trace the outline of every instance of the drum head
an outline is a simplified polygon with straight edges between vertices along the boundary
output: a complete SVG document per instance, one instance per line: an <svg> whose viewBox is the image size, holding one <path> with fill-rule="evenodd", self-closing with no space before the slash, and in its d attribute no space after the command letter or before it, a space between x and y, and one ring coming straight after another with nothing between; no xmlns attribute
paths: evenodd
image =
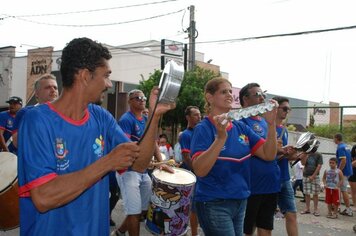
<svg viewBox="0 0 356 236"><path fill-rule="evenodd" d="M17 157L15 154L8 152L0 152L0 192L7 188L8 186L12 184L17 177Z"/></svg>
<svg viewBox="0 0 356 236"><path fill-rule="evenodd" d="M177 168L173 167L174 173L170 173L166 171L155 169L152 174L158 181L174 185L191 185L195 183L196 181L196 176L191 172L181 168Z"/></svg>

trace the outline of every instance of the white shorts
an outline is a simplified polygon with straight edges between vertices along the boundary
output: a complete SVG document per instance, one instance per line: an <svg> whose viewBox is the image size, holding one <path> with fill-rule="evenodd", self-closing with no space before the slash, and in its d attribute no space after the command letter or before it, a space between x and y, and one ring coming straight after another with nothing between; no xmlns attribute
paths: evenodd
<svg viewBox="0 0 356 236"><path fill-rule="evenodd" d="M141 214L142 211L147 211L150 200L152 192L151 188L152 182L148 174L146 173L140 173L133 171L127 171L120 175L120 174L116 173L117 180L119 185L122 197L124 204L124 210L126 215L134 215Z"/></svg>

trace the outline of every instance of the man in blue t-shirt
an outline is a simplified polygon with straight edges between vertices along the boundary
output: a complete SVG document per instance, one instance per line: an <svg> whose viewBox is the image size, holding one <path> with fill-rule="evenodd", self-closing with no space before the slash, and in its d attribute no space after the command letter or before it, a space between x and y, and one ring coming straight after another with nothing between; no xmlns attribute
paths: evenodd
<svg viewBox="0 0 356 236"><path fill-rule="evenodd" d="M280 177L280 184L281 188L278 197L278 203L279 209L284 215L286 220L285 223L287 234L290 236L298 235L297 210L295 201L294 192L290 179L289 168L289 160L297 160L297 153L293 147L288 144L288 133L287 128L283 125L288 115L291 110L289 103L289 99L285 97L277 96L272 98L277 101L279 105L277 114L276 125L278 148L277 154L278 158L278 164L281 172Z"/></svg>
<svg viewBox="0 0 356 236"><path fill-rule="evenodd" d="M188 170L192 170L192 163L190 154L191 150L191 149L190 145L194 127L201 121L201 114L199 108L196 106L188 106L185 110L185 117L187 121L187 127L182 133L179 139L179 143L181 147L181 150L183 161L181 168L184 168ZM194 236L198 235L198 219L196 213L196 209L194 201L194 197L193 195L192 204L190 217L191 235Z"/></svg>
<svg viewBox="0 0 356 236"><path fill-rule="evenodd" d="M244 221L244 231L245 235L253 235L256 227L258 234L269 235L273 229L274 217L275 210L277 206L277 197L280 190L279 177L280 179L280 170L276 160L270 161L265 161L258 157L254 156L250 159L250 167L251 171L250 186L251 194L249 197L247 202L246 213ZM263 103L265 100L265 94L261 89L259 84L255 83L249 83L242 88L239 93L239 98L241 106L244 108ZM268 127L265 119L261 116L258 115L240 120L250 127L256 134L265 139L268 131Z"/></svg>
<svg viewBox="0 0 356 236"><path fill-rule="evenodd" d="M56 79L56 77L51 74L43 74L35 81L34 86L34 93L38 103L37 105L52 101L58 98L58 87ZM17 143L18 131L20 124L25 113L28 109L31 109L35 106L26 106L17 112L14 122L12 136L13 140L13 144L17 147Z"/></svg>
<svg viewBox="0 0 356 236"><path fill-rule="evenodd" d="M129 168L125 173L117 174L117 179L124 204L124 208L126 217L115 233L119 235L128 231L130 235L138 235L140 228L140 219L146 215L151 195L151 187L152 183L150 177L146 171L142 173L133 170ZM141 90L136 89L128 92L128 97L129 111L123 114L119 120L118 123L127 137L134 142L140 141L143 136L145 129L147 120L147 116L143 115L142 113L145 109L147 99ZM157 143L154 143L155 155L158 156L158 162L162 161L161 157L157 155L158 151Z"/></svg>
<svg viewBox="0 0 356 236"><path fill-rule="evenodd" d="M145 138L138 144L130 141L110 113L96 104L101 99L104 92L113 85L110 79L111 70L109 64L111 57L109 50L101 44L87 38L77 38L69 42L62 52L61 72L63 87L61 95L56 101L40 105L26 112L20 126L18 167L20 206L20 235L109 235L109 180L108 173L115 170L124 171L129 167L137 172L144 172L151 159L160 116L175 106L172 104L158 104L156 112L152 117L151 125L148 129ZM155 104L159 89L153 89L151 93L151 104Z"/></svg>
<svg viewBox="0 0 356 236"><path fill-rule="evenodd" d="M1 112L0 115L0 151L2 151L11 152L16 154L17 150L17 149L14 145L12 139L12 133L14 128L14 124L15 118L19 110L21 109L22 105L22 100L21 98L16 96L12 96L5 102L10 104L9 105L9 110Z"/></svg>
<svg viewBox="0 0 356 236"><path fill-rule="evenodd" d="M353 212L351 206L350 208L350 204L349 195L347 191L348 181L349 176L353 175L353 170L352 165L351 154L350 150L347 146L343 141L343 135L339 133L334 135L334 143L337 144L336 156L338 163L338 169L339 169L343 172L344 178L343 182L340 189L345 205L346 208L342 211L341 210L340 214L348 216L353 216Z"/></svg>

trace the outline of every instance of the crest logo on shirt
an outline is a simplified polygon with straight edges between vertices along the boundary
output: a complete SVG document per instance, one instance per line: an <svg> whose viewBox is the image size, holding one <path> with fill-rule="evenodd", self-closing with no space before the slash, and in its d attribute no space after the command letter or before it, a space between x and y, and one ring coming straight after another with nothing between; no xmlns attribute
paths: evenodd
<svg viewBox="0 0 356 236"><path fill-rule="evenodd" d="M67 153L68 153L68 150L66 149L66 145L62 138L56 138L56 157L59 159L63 159L65 158Z"/></svg>
<svg viewBox="0 0 356 236"><path fill-rule="evenodd" d="M93 146L94 152L99 158L103 156L104 150L104 141L102 135L100 135L99 138L96 138L94 143Z"/></svg>
<svg viewBox="0 0 356 236"><path fill-rule="evenodd" d="M238 138L238 142L242 144L243 145L249 145L249 140L247 136L243 134L241 134Z"/></svg>
<svg viewBox="0 0 356 236"><path fill-rule="evenodd" d="M263 134L263 130L261 126L259 124L255 123L254 125L253 123L253 129L255 132L256 133L260 136L264 135Z"/></svg>
<svg viewBox="0 0 356 236"><path fill-rule="evenodd" d="M66 144L63 138L56 138L55 149L55 154L57 158L57 169L58 171L62 171L66 170L69 166L69 161L67 157L66 156L68 152L68 151L66 148Z"/></svg>
<svg viewBox="0 0 356 236"><path fill-rule="evenodd" d="M13 120L12 119L8 119L7 122L7 126L8 128L12 128L13 126Z"/></svg>

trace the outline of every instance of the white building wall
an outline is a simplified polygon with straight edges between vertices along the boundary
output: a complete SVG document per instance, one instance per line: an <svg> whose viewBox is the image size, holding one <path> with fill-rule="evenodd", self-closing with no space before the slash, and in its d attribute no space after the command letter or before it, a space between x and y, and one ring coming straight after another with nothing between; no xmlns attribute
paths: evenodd
<svg viewBox="0 0 356 236"><path fill-rule="evenodd" d="M12 87L11 96L18 96L22 98L25 104L26 100L26 88L27 78L26 80L27 74L27 57L15 57L17 58L13 58L13 72L12 78L13 76L12 83Z"/></svg>

